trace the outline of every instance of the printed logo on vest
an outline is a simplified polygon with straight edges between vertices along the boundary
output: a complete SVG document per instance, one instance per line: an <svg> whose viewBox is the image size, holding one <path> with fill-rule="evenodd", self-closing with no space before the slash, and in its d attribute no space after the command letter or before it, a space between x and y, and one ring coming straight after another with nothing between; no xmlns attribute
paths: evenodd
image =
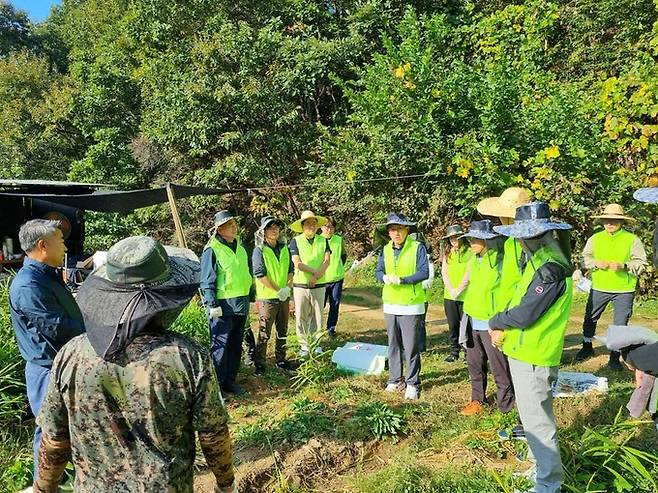
<svg viewBox="0 0 658 493"><path fill-rule="evenodd" d="M536 294L540 295L541 294L545 291L544 290L543 286L537 286L535 289Z"/></svg>

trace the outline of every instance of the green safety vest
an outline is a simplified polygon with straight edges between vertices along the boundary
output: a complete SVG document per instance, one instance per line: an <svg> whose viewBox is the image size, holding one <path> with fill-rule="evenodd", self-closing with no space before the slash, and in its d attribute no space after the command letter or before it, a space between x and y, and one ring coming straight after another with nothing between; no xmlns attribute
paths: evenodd
<svg viewBox="0 0 658 493"><path fill-rule="evenodd" d="M447 258L447 274L451 284L453 287L457 287L462 283L469 263L473 255L470 249L463 249L460 247L459 251L450 253ZM444 289L444 299L451 300L455 299L449 294L448 289ZM463 301L466 289L457 298L458 301Z"/></svg>
<svg viewBox="0 0 658 493"><path fill-rule="evenodd" d="M328 239L330 250L331 250L330 263L326 271L324 276L320 279L319 283L330 282L335 282L343 279L345 271L343 262L341 258L343 251L343 238L335 233L331 238Z"/></svg>
<svg viewBox="0 0 658 493"><path fill-rule="evenodd" d="M218 265L216 284L216 299L226 299L235 298L248 295L252 284L252 277L249 271L248 259L246 251L238 238L236 252L213 236L206 247L212 248Z"/></svg>
<svg viewBox="0 0 658 493"><path fill-rule="evenodd" d="M390 275L396 275L401 278L407 277L416 273L416 260L419 243L408 236L396 260L393 248L393 242L389 241L384 247L383 251L384 257L384 266L385 274ZM414 284L384 285L382 293L382 299L385 304L400 305L413 305L424 304L426 299L424 290L421 282Z"/></svg>
<svg viewBox="0 0 658 493"><path fill-rule="evenodd" d="M565 292L534 324L524 329L516 328L506 330L502 351L509 357L534 365L551 367L559 365L562 353L565 334L569 318L573 295L573 283L571 277L567 277ZM513 297L510 303L510 309L518 305L530 286L537 270L546 263L555 260L547 249L542 248L533 255L527 264L521 280L517 286Z"/></svg>
<svg viewBox="0 0 658 493"><path fill-rule="evenodd" d="M322 235L316 235L313 240L312 245L302 233L295 238L301 262L312 268L317 269L322 265L327 247L327 241ZM295 268L293 280L294 284L308 284L312 275Z"/></svg>
<svg viewBox="0 0 658 493"><path fill-rule="evenodd" d="M499 294L500 305L503 309L508 305L514 295L517 283L521 280L522 273L519 267L520 260L523 254L523 250L520 241L510 236L504 243L504 253Z"/></svg>
<svg viewBox="0 0 658 493"><path fill-rule="evenodd" d="M604 260L614 262L624 263L630 260L632 247L636 239L635 235L623 229L621 229L611 235L605 231L598 232L593 237L593 255L595 260ZM615 271L607 269L603 270L595 268L592 273L592 288L598 291L617 293L634 292L637 284L637 276L625 270Z"/></svg>
<svg viewBox="0 0 658 493"><path fill-rule="evenodd" d="M287 246L282 246L278 258L271 247L263 243L262 250L264 263L266 270L266 275L273 283L281 288L287 286L288 280L288 275L290 263L290 254ZM266 286L258 279L256 279L256 295L258 300L267 300L278 299L278 292Z"/></svg>
<svg viewBox="0 0 658 493"><path fill-rule="evenodd" d="M474 254L470 261L470 273L469 284L464 297L463 312L475 319L482 320L489 320L493 315L499 311L500 302L499 297L501 275L498 260L498 252L495 250L487 250L482 258Z"/></svg>

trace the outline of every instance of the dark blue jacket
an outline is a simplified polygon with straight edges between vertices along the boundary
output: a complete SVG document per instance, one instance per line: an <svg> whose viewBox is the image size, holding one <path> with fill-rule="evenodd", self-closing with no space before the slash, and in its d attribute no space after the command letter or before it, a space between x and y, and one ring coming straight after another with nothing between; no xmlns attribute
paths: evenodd
<svg viewBox="0 0 658 493"><path fill-rule="evenodd" d="M85 331L82 315L73 297L53 267L26 257L22 268L18 272L11 284L9 293L10 313L20 352L26 361L44 367L50 367L56 354L69 340Z"/></svg>

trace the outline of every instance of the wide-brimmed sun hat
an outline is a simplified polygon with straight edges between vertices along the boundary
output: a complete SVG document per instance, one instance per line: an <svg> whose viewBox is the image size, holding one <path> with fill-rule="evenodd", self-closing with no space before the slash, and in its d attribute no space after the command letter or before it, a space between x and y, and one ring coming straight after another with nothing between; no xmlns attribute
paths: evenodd
<svg viewBox="0 0 658 493"><path fill-rule="evenodd" d="M518 187L510 187L503 191L501 195L497 197L486 198L480 201L477 206L477 211L482 215L494 217L499 217L514 218L517 207L532 201L532 194L526 189Z"/></svg>
<svg viewBox="0 0 658 493"><path fill-rule="evenodd" d="M568 230L573 227L566 223L551 220L551 215L549 205L543 202L538 201L517 207L514 223L507 225L497 226L493 229L504 236L522 239L534 238L541 235L549 231L560 230Z"/></svg>
<svg viewBox="0 0 658 493"><path fill-rule="evenodd" d="M461 236L465 233L461 225L457 224L453 225L450 225L446 230L446 231L445 235L440 238L442 239L447 239L453 236Z"/></svg>
<svg viewBox="0 0 658 493"><path fill-rule="evenodd" d="M483 219L485 220L473 221L469 226L469 230L459 238L474 238L484 240L490 240L500 236L494 229L491 221L487 219Z"/></svg>
<svg viewBox="0 0 658 493"><path fill-rule="evenodd" d="M410 232L416 231L417 227L417 223L408 219L402 214L394 212L392 212L387 215L386 222L378 225L377 224L376 229L381 233L386 233L388 226L395 225L399 225L404 226L409 228Z"/></svg>
<svg viewBox="0 0 658 493"><path fill-rule="evenodd" d="M274 224L278 225L281 229L285 227L285 223L281 220L273 216L269 215L265 216L263 216L260 221L259 231L263 231L268 227L273 224Z"/></svg>
<svg viewBox="0 0 658 493"><path fill-rule="evenodd" d="M144 332L167 328L197 292L200 278L200 266L198 257L189 249L165 246L151 237L136 236L123 239L109 249L106 263L94 271L80 287L76 300L83 315L89 341L98 355L107 360L111 360L118 356L133 339Z"/></svg>
<svg viewBox="0 0 658 493"><path fill-rule="evenodd" d="M603 211L602 214L593 216L593 218L598 219L609 219L627 221L634 221L635 219L626 215L623 207L618 204L614 203L606 206Z"/></svg>
<svg viewBox="0 0 658 493"><path fill-rule="evenodd" d="M306 210L302 212L300 219L296 221L290 225L290 229L295 232L299 233L303 233L303 222L309 219L317 219L317 227L318 229L325 225L327 221L326 217L315 215L311 210Z"/></svg>
<svg viewBox="0 0 658 493"><path fill-rule="evenodd" d="M226 223L232 219L237 219L237 216L233 215L230 211L226 210L221 210L214 215L214 227L218 227Z"/></svg>
<svg viewBox="0 0 658 493"><path fill-rule="evenodd" d="M640 202L651 203L658 203L658 187L648 187L646 188L642 188L637 190L633 195L634 199Z"/></svg>

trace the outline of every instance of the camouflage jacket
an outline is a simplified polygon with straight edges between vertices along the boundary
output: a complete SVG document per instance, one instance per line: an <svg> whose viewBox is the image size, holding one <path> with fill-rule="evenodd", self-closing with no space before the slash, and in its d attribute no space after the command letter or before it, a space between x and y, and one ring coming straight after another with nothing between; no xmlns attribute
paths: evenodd
<svg viewBox="0 0 658 493"><path fill-rule="evenodd" d="M44 435L56 440L69 440L76 473L75 491L81 493L192 492L195 451L195 431L213 445L206 458L220 485L232 484L233 470L230 439L227 426L227 417L212 364L206 350L187 337L170 332L159 334L146 334L135 339L115 361L107 362L97 356L85 335L74 338L58 353L52 369L49 388L38 419Z"/></svg>

